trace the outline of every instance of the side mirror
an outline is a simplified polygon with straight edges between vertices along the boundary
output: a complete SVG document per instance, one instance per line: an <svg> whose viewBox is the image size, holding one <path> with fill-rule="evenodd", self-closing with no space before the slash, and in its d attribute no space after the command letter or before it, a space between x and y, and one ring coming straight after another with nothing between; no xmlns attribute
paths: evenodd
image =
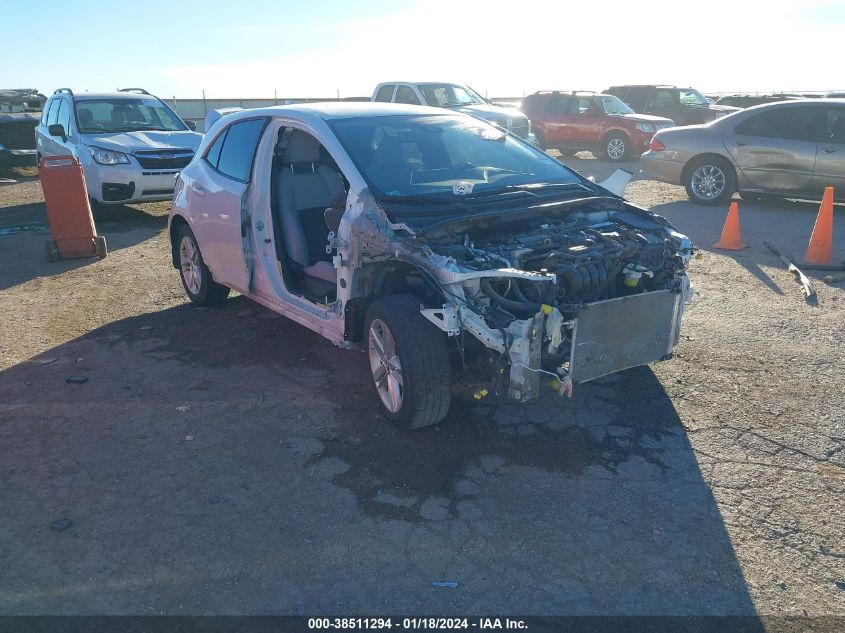
<svg viewBox="0 0 845 633"><path fill-rule="evenodd" d="M196 129L197 125L195 121L191 120L186 120L184 121L187 127L192 131L196 131Z"/></svg>
<svg viewBox="0 0 845 633"><path fill-rule="evenodd" d="M48 131L51 136L58 136L62 137L63 141L67 141L67 136L62 124L53 124L48 127Z"/></svg>

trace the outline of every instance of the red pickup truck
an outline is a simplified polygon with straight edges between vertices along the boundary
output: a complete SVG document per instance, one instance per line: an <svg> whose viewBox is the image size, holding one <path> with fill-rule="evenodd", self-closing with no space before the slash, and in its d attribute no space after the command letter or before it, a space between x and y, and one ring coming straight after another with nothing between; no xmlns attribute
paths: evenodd
<svg viewBox="0 0 845 633"><path fill-rule="evenodd" d="M581 91L543 91L527 96L522 103L522 110L529 118L539 146L543 149L556 149L567 155L582 150L600 151L612 162L622 161L647 150L652 136L657 130L674 126L674 122L667 118L636 113L618 98L612 95Z"/></svg>

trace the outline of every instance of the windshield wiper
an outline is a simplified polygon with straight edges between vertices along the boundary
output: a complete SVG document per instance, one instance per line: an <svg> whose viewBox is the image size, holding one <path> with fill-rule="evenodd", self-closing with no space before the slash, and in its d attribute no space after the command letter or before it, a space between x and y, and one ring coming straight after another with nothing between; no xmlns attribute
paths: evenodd
<svg viewBox="0 0 845 633"><path fill-rule="evenodd" d="M486 191L482 191L477 194L472 194L466 197L471 199L476 198L494 196L510 192L523 192L535 196L539 196L538 192L542 192L552 190L575 190L586 191L595 195L596 191L582 183L576 182L571 183L541 183L513 184Z"/></svg>

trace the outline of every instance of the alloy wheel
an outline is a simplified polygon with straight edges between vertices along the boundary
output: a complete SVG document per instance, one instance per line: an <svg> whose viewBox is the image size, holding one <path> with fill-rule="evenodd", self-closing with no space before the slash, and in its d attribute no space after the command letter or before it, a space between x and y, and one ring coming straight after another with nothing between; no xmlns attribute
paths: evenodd
<svg viewBox="0 0 845 633"><path fill-rule="evenodd" d="M719 197L724 191L726 184L726 177L724 172L717 165L711 164L705 164L698 168L692 175L690 184L692 189L696 196L703 200L712 200Z"/></svg>
<svg viewBox="0 0 845 633"><path fill-rule="evenodd" d="M194 241L187 235L182 238L180 245L180 265L182 277L186 287L191 294L195 295L199 293L201 285L201 267L199 256L199 252Z"/></svg>
<svg viewBox="0 0 845 633"><path fill-rule="evenodd" d="M392 413L397 413L402 405L404 389L402 366L397 353L395 341L390 331L383 321L375 318L371 323L368 335L368 352L371 369L377 391L385 407Z"/></svg>
<svg viewBox="0 0 845 633"><path fill-rule="evenodd" d="M625 144L623 140L619 138L611 138L606 145L607 156L613 160L619 160L625 155Z"/></svg>

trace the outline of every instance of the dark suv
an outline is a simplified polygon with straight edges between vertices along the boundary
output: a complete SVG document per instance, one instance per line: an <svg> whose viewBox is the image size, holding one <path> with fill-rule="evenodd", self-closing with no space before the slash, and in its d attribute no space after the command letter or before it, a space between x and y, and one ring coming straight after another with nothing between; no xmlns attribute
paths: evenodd
<svg viewBox="0 0 845 633"><path fill-rule="evenodd" d="M610 87L606 92L618 97L637 113L651 114L671 118L678 125L686 125L706 123L737 110L740 108L712 104L696 89L662 85L625 85Z"/></svg>
<svg viewBox="0 0 845 633"><path fill-rule="evenodd" d="M580 150L600 150L610 161L621 161L635 153L640 154L648 148L652 136L656 130L675 125L671 119L661 117L637 114L616 97L612 95L578 91L569 92L553 91L543 91L527 96L520 107L529 119L539 147L543 149L556 149L567 155Z"/></svg>

